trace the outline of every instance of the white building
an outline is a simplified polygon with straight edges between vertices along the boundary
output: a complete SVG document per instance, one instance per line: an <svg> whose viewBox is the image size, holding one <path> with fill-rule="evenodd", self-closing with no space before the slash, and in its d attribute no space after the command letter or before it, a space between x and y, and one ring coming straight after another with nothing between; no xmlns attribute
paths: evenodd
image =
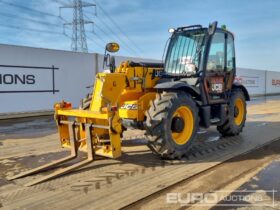
<svg viewBox="0 0 280 210"><path fill-rule="evenodd" d="M78 106L80 99L88 93L87 86L93 85L95 73L102 69L103 59L103 55L92 53L77 53L66 51L44 49L6 45L0 45L0 118L4 118L18 116L19 113L28 113L28 115L34 113L50 111L53 109L53 103L63 100L72 102L74 106ZM237 73L237 79L247 87L251 95L259 95L280 93L280 72L275 72L259 70L238 68ZM123 57L118 56L116 59L118 65L122 60L147 61L155 62L155 60Z"/></svg>

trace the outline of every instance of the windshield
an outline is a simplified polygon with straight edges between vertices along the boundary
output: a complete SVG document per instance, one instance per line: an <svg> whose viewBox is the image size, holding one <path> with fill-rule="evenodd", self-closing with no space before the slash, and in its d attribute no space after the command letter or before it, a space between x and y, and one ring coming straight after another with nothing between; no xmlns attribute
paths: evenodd
<svg viewBox="0 0 280 210"><path fill-rule="evenodd" d="M192 75L196 72L199 67L199 61L204 49L203 45L205 34L205 29L199 29L197 30L190 30L186 31L178 32L172 36L169 47L166 57L165 64L165 72L168 74L181 74Z"/></svg>

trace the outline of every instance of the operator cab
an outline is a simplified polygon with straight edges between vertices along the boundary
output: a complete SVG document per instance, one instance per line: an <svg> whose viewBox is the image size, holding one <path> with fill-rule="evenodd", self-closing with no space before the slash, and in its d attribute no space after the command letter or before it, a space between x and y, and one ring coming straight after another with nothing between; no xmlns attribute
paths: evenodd
<svg viewBox="0 0 280 210"><path fill-rule="evenodd" d="M235 63L234 38L233 34L226 29L225 26L217 29L217 22L214 22L207 28L200 25L194 25L171 30L172 34L165 59L164 68L164 73L163 77L170 78L174 81L184 82L191 86L195 92L196 91L199 98L205 104L222 103L226 101L228 94L227 92L231 90L236 70Z"/></svg>
<svg viewBox="0 0 280 210"><path fill-rule="evenodd" d="M199 68L200 63L199 60L201 57L204 47L203 43L205 38L205 29L197 26L192 26L195 28L179 28L175 30L172 35L166 57L165 62L165 71L166 75L191 77L195 75Z"/></svg>

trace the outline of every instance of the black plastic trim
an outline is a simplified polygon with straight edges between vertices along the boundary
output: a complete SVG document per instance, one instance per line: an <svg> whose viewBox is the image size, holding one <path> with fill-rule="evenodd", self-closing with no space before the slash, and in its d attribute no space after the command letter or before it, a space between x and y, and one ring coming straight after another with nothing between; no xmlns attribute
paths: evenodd
<svg viewBox="0 0 280 210"><path fill-rule="evenodd" d="M164 66L164 64L162 63L158 63L142 62L136 62L130 61L129 65L132 67L144 67L159 68L163 68Z"/></svg>

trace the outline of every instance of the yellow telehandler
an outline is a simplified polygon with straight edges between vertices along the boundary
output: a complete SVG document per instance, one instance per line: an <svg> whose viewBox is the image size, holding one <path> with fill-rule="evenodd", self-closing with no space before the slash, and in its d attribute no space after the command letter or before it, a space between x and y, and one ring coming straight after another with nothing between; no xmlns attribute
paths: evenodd
<svg viewBox="0 0 280 210"><path fill-rule="evenodd" d="M27 186L33 185L69 172L92 161L96 155L112 158L117 158L121 156L121 138L123 130L131 128L146 130L147 144L151 151L162 158L179 159L187 153L196 137L199 127L207 128L212 125L217 126L217 130L224 136L238 135L243 129L246 118L246 100L250 100L248 92L244 86L234 82L236 71L234 43L234 35L223 27L217 28L217 22L213 22L208 28L200 25L193 25L170 30L171 36L167 50L164 63L152 63L125 61L116 69L114 58L108 52L116 52L120 49L118 43L109 43L106 47L104 62L109 68L109 72L103 72L96 75L93 91L83 100L79 109L73 109L70 102L63 102L55 104L55 117L62 147L71 149L70 156L28 171L9 178L10 180L36 173L77 157L77 151L83 151L88 153L88 159L65 168L56 171L51 174L27 184Z"/></svg>

